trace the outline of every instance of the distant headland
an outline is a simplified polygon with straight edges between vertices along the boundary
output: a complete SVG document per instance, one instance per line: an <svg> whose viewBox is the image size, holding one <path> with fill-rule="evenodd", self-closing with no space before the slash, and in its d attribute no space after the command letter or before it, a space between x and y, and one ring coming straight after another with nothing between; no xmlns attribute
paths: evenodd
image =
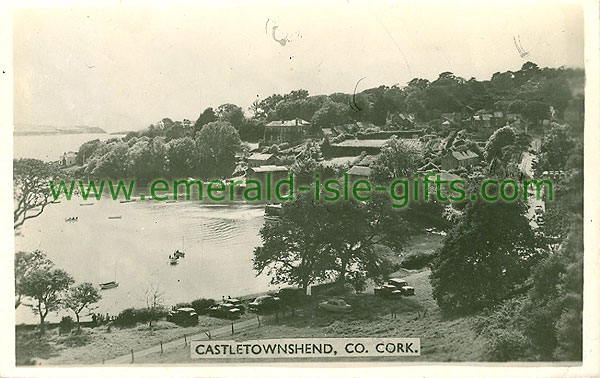
<svg viewBox="0 0 600 378"><path fill-rule="evenodd" d="M68 134L104 134L107 132L101 128L97 127L81 125L69 127L59 127L44 125L16 124L13 134L17 136L30 135L45 135Z"/></svg>

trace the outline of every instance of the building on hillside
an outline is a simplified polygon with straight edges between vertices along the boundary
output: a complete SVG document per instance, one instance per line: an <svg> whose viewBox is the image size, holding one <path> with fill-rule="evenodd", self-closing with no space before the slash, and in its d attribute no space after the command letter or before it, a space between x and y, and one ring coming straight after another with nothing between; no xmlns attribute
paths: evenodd
<svg viewBox="0 0 600 378"><path fill-rule="evenodd" d="M450 151L442 158L441 163L441 168L444 170L450 170L459 167L468 167L473 165L479 162L479 156L475 153L469 150L463 151Z"/></svg>
<svg viewBox="0 0 600 378"><path fill-rule="evenodd" d="M265 142L270 143L295 142L304 140L306 134L310 128L310 122L300 119L293 119L295 120L281 121L271 121L265 125L264 134L264 138Z"/></svg>
<svg viewBox="0 0 600 378"><path fill-rule="evenodd" d="M274 184L276 181L289 178L289 168L285 166L269 165L264 166L252 167L248 167L246 175L247 180L256 180L261 181L264 185L266 182L267 174L270 174L271 183Z"/></svg>
<svg viewBox="0 0 600 378"><path fill-rule="evenodd" d="M439 172L440 171L440 167L432 162L431 161L419 168L417 170L418 173Z"/></svg>
<svg viewBox="0 0 600 378"><path fill-rule="evenodd" d="M68 152L64 152L62 156L60 157L59 161L59 165L66 167L76 164L77 154L77 152L70 151Z"/></svg>
<svg viewBox="0 0 600 378"><path fill-rule="evenodd" d="M462 114L458 112L450 112L448 113L442 113L440 117L442 121L442 122L447 121L454 125L461 125L462 121Z"/></svg>
<svg viewBox="0 0 600 378"><path fill-rule="evenodd" d="M337 143L332 143L330 148L332 155L337 156L356 156L360 155L363 151L370 155L374 155L379 154L382 147L386 142L388 140L382 139L350 139Z"/></svg>
<svg viewBox="0 0 600 378"><path fill-rule="evenodd" d="M346 172L348 175L350 181L354 181L360 179L367 179L370 177L372 164L376 161L378 155L366 155L360 159Z"/></svg>
<svg viewBox="0 0 600 378"><path fill-rule="evenodd" d="M347 171L349 181L355 181L359 179L367 179L370 177L371 173L371 167L361 166L356 165L352 167Z"/></svg>
<svg viewBox="0 0 600 378"><path fill-rule="evenodd" d="M400 127L405 128L413 128L415 123L415 118L414 114L406 114L398 112L388 112L386 119L386 125L391 125Z"/></svg>
<svg viewBox="0 0 600 378"><path fill-rule="evenodd" d="M248 158L248 167L257 167L262 166L273 165L275 161L276 158L274 154L262 153L252 153Z"/></svg>

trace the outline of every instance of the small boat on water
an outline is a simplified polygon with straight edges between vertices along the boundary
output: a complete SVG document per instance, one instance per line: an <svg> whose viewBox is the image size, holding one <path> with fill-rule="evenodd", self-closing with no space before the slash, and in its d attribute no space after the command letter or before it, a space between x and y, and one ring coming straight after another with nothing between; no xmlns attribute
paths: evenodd
<svg viewBox="0 0 600 378"><path fill-rule="evenodd" d="M174 203L178 201L175 200L169 200L165 201L165 203Z"/></svg>
<svg viewBox="0 0 600 378"><path fill-rule="evenodd" d="M93 203L82 203L78 205L82 206L90 206L95 204Z"/></svg>
<svg viewBox="0 0 600 378"><path fill-rule="evenodd" d="M115 276L113 281L102 283L100 285L101 290L103 290L115 288L119 286L119 284L116 279L117 268L116 261L115 262Z"/></svg>
<svg viewBox="0 0 600 378"><path fill-rule="evenodd" d="M112 281L104 283L102 283L100 285L100 287L102 290L114 288L118 287L118 282Z"/></svg>
<svg viewBox="0 0 600 378"><path fill-rule="evenodd" d="M136 200L132 198L127 200L120 200L120 203L126 203L135 202Z"/></svg>
<svg viewBox="0 0 600 378"><path fill-rule="evenodd" d="M108 219L120 219L123 217L119 215L120 216L109 216Z"/></svg>

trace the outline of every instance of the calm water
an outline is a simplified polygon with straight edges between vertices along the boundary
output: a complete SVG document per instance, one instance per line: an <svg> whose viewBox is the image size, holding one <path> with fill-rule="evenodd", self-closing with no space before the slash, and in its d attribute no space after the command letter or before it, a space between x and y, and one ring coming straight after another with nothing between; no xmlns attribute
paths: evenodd
<svg viewBox="0 0 600 378"><path fill-rule="evenodd" d="M264 221L262 206L239 204L220 206L186 201L174 203L142 202L125 203L109 200L94 201L94 206L81 206L78 198L48 207L40 217L27 221L22 229L22 236L16 236L16 250L32 251L37 248L44 250L56 265L70 273L78 284L85 281L97 284L113 280L116 272L119 288L100 291L103 297L96 312L115 314L127 307L144 305L145 291L152 285L164 293L164 300L169 305L201 297L218 298L229 295L234 296L255 293L269 289L268 277L255 275L251 262L254 247L260 244L259 230ZM17 323L29 323L37 321L28 307L21 305L17 311ZM168 256L176 249L181 249L185 246L186 257L174 266L168 264ZM78 216L79 222L65 222L65 217ZM60 318L62 314L47 318L53 321ZM121 216L121 219L108 219L109 216Z"/></svg>
<svg viewBox="0 0 600 378"><path fill-rule="evenodd" d="M14 146L14 150L13 154L15 158L34 158L46 161L56 161L64 152L71 151L78 151L80 145L84 143L95 139L106 140L115 137L122 137L122 135L98 134L67 134L63 135L39 135L13 136Z"/></svg>

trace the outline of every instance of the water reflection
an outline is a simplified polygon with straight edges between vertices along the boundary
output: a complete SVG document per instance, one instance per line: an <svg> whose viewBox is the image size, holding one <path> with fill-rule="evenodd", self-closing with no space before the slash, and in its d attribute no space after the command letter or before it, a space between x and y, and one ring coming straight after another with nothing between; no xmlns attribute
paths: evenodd
<svg viewBox="0 0 600 378"><path fill-rule="evenodd" d="M99 304L98 312L114 314L127 307L144 305L144 292L152 285L160 288L167 303L173 304L201 297L217 298L255 293L268 289L268 277L256 277L251 261L254 247L260 244L259 230L264 221L262 206L241 204L215 205L184 201L175 203L145 202L121 203L109 200L95 201L94 206L81 206L78 198L73 201L63 201L59 204L48 207L42 215L25 223L21 236L15 237L16 250L32 251L37 248L44 250L56 265L70 273L78 283L86 281L96 284L113 280L116 272L119 288L101 291L103 298ZM29 308L22 306L17 310L17 323L36 321ZM186 256L176 265L170 265L167 257L176 250L185 247ZM78 222L64 222L66 217L78 216ZM54 315L48 320L53 321L61 317ZM121 219L108 219L119 215Z"/></svg>

